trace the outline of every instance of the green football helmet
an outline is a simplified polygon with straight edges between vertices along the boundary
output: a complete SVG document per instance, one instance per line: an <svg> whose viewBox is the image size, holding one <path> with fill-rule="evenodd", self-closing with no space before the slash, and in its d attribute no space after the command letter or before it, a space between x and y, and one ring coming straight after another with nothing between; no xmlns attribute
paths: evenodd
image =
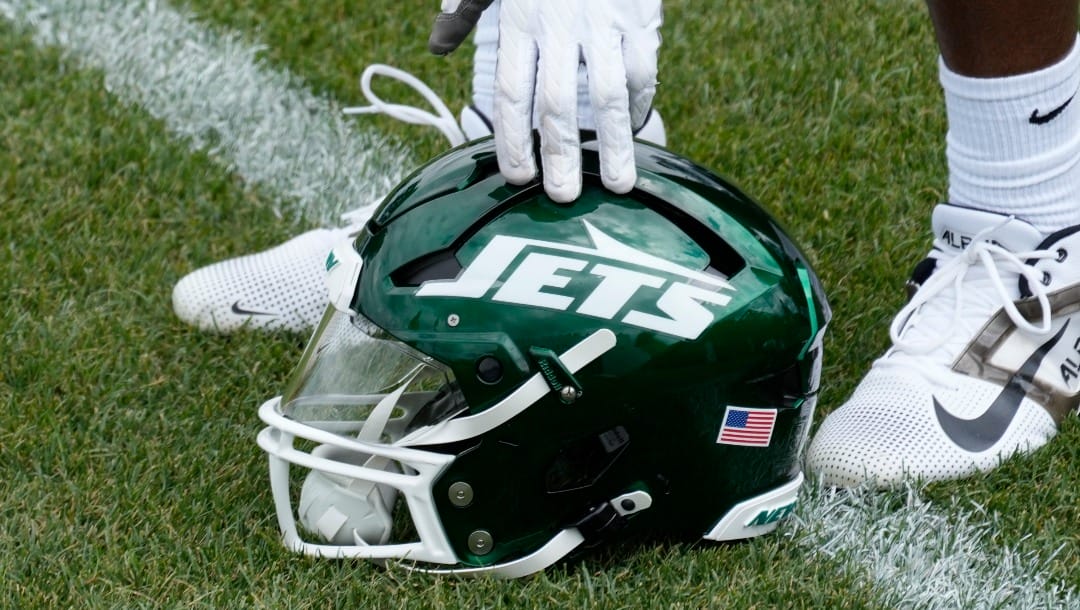
<svg viewBox="0 0 1080 610"><path fill-rule="evenodd" d="M638 180L632 192L620 196L601 187L597 151L587 144L583 153L584 191L570 206L548 200L539 182L515 187L500 177L491 139L457 148L420 169L391 193L358 237L335 248L326 261L331 302L284 394L263 404L259 414L267 425L257 440L268 454L278 521L288 548L310 555L402 560L419 569L520 577L613 537L733 540L768 533L794 508L802 478L800 460L818 393L823 333L831 315L821 286L805 258L777 222L735 187L683 158L640 142L636 148Z"/></svg>

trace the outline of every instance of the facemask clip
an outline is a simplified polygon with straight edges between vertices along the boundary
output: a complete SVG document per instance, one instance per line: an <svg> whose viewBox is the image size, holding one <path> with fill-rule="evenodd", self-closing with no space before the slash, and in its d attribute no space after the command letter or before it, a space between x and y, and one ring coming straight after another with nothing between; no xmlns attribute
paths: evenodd
<svg viewBox="0 0 1080 610"><path fill-rule="evenodd" d="M562 403L571 404L577 401L584 394L580 384L554 351L546 348L530 347L529 353L539 370L542 376L549 386L559 397Z"/></svg>

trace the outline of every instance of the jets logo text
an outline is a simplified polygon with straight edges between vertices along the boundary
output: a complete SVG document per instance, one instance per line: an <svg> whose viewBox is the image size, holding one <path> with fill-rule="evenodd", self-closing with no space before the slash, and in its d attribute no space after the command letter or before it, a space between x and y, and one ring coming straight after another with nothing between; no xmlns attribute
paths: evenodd
<svg viewBox="0 0 1080 610"><path fill-rule="evenodd" d="M640 251L616 240L585 221L584 225L593 243L593 248L534 239L502 235L494 237L456 279L427 281L416 291L419 297L460 297L526 305L611 320L688 339L697 338L715 319L713 308L726 305L735 289L723 278L682 267L670 261ZM646 294L655 295L655 313L637 310L629 304L634 297L641 298ZM585 298L575 297L559 290L596 284ZM583 276L592 276L586 285Z"/></svg>

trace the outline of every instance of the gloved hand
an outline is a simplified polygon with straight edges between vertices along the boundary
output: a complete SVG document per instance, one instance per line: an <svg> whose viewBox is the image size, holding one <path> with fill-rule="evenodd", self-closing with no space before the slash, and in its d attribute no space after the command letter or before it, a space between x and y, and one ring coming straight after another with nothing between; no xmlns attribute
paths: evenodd
<svg viewBox="0 0 1080 610"><path fill-rule="evenodd" d="M502 0L499 15L499 39L493 122L500 170L511 183L523 184L537 177L537 167L533 152L532 129L535 115L541 138L540 148L545 190L554 201L571 202L581 193L580 141L577 112L578 65L583 60L587 69L590 97L600 148L601 176L605 186L615 192L628 193L636 180L632 133L645 122L655 92L662 0ZM443 0L443 13L436 21L429 47L449 51L463 40L479 15L491 0Z"/></svg>

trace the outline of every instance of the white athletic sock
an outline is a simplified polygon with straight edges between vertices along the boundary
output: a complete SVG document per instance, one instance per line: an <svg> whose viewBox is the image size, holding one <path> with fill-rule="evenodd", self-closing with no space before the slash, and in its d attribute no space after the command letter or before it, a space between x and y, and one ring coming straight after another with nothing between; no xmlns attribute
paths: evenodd
<svg viewBox="0 0 1080 610"><path fill-rule="evenodd" d="M473 104L489 121L493 115L493 100L498 41L498 16L500 1L496 0L489 8L485 10L477 24L474 39L475 44L473 86ZM578 122L581 129L594 130L595 126L588 91L587 74L583 65L579 67L578 82Z"/></svg>
<svg viewBox="0 0 1080 610"><path fill-rule="evenodd" d="M945 145L949 174L949 202L1004 214L1011 214L1030 223L1045 233L1080 223L1080 99L1074 99L1080 87L1080 45L1074 44L1072 50L1060 62L1035 72L999 78L974 78L954 73L939 59L940 80L944 90L949 129Z"/></svg>

